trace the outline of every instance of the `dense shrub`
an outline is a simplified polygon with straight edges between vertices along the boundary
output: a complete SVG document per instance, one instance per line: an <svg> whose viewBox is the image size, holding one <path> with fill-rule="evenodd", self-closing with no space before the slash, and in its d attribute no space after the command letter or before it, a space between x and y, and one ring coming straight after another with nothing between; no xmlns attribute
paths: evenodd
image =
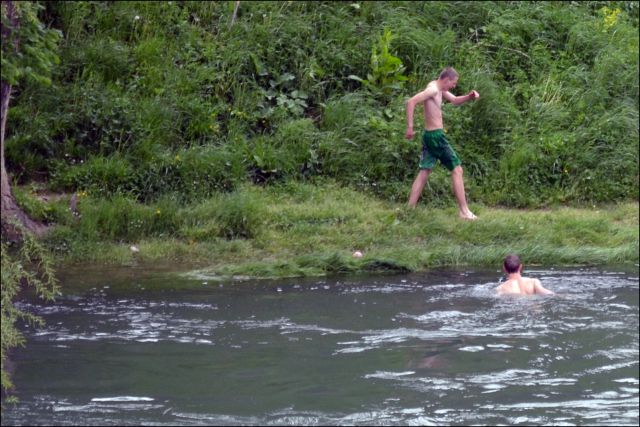
<svg viewBox="0 0 640 427"><path fill-rule="evenodd" d="M402 199L415 175L420 148L419 137L406 141L404 101L425 86L444 66L453 65L460 73L457 95L476 88L482 99L463 106L444 105L445 128L462 160L471 200L530 208L555 203L607 202L638 198L638 8L635 2L242 2L234 25L227 2L55 2L47 3L41 19L65 34L51 88L26 84L13 100L8 118L7 164L19 181L48 178L55 189L89 190L95 195L128 194L137 200L151 202L166 194L179 194L183 201L198 200L234 188L245 179L259 184L324 177L395 200ZM428 188L431 204L450 199L447 171L437 169ZM418 107L415 119L419 129L422 111Z"/></svg>

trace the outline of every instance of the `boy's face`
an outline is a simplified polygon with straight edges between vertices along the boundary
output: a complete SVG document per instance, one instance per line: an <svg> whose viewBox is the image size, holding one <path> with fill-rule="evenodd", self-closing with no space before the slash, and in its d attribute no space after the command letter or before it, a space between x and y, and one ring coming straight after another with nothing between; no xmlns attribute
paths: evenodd
<svg viewBox="0 0 640 427"><path fill-rule="evenodd" d="M457 77L453 79L445 78L446 90L450 90L456 87L458 79Z"/></svg>

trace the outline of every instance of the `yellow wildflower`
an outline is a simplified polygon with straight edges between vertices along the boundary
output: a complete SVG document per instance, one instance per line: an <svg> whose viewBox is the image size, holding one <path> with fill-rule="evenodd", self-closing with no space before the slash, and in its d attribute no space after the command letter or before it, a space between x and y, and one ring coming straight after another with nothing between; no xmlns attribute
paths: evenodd
<svg viewBox="0 0 640 427"><path fill-rule="evenodd" d="M611 9L605 6L601 10L602 15L603 13L604 25L605 29L607 30L617 24L621 11L619 8Z"/></svg>

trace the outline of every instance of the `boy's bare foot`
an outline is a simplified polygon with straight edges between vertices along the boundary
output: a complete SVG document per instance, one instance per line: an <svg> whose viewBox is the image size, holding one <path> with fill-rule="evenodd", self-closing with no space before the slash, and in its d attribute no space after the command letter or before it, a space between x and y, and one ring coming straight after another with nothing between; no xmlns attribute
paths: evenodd
<svg viewBox="0 0 640 427"><path fill-rule="evenodd" d="M472 220L472 221L477 219L477 216L472 213L471 211L467 211L466 213L462 213L462 212L459 213L459 217L462 219L468 220Z"/></svg>

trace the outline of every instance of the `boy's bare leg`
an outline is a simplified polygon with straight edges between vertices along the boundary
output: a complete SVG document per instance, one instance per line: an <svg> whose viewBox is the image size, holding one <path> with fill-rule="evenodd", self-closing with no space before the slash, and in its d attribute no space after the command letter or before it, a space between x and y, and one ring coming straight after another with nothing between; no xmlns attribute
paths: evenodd
<svg viewBox="0 0 640 427"><path fill-rule="evenodd" d="M415 207L420 197L429 175L431 173L431 169L421 169L418 174L413 183L408 203L408 207Z"/></svg>
<svg viewBox="0 0 640 427"><path fill-rule="evenodd" d="M452 172L452 181L453 191L459 206L459 216L464 219L474 220L477 218L469 209L466 200L464 188L463 175L463 171L462 167L457 165Z"/></svg>

